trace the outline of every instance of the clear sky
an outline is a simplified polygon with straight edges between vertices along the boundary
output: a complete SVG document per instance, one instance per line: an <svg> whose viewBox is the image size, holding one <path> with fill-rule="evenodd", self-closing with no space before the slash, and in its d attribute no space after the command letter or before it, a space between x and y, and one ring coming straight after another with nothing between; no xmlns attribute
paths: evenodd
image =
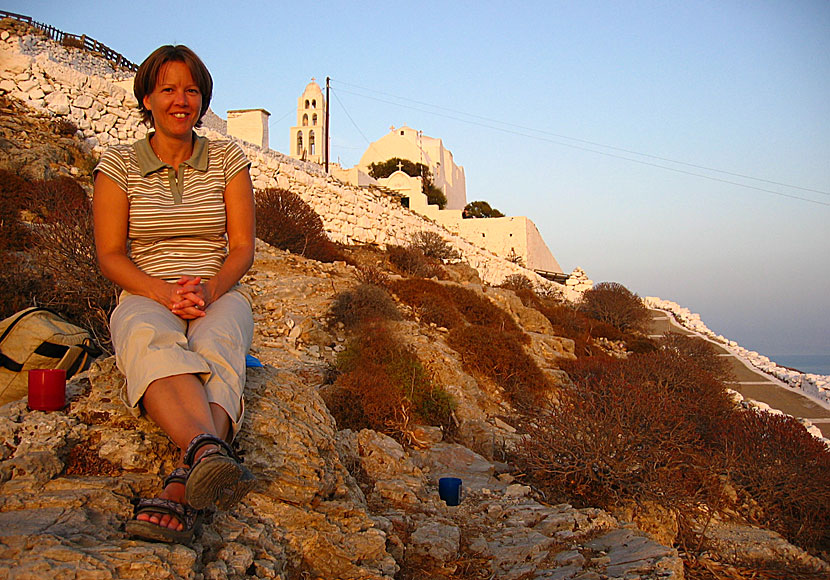
<svg viewBox="0 0 830 580"><path fill-rule="evenodd" d="M186 43L205 60L215 79L214 111L224 117L227 109L264 108L271 112L270 147L286 152L297 100L310 78L332 78L332 159L351 167L371 142L403 123L442 140L466 172L468 201L483 199L507 214L530 216L565 271L581 265L594 281L617 280L639 294L671 299L699 313L711 329L764 354L830 354L830 4L827 0L677 1L387 2L224 2L5 0L2 7L75 34L88 34L138 63L160 44Z"/></svg>

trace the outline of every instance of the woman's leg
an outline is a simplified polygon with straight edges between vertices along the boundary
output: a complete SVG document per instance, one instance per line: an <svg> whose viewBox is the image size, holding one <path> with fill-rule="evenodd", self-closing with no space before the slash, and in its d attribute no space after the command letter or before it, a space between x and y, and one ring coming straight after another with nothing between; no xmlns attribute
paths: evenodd
<svg viewBox="0 0 830 580"><path fill-rule="evenodd" d="M187 332L189 346L192 352L199 354L207 363L210 369L210 373L205 380L204 388L213 411L214 421L217 428L226 425L233 430L228 435L227 440L232 440L241 423L243 416L243 393L246 375L246 365L245 358L252 340L254 326L250 303L241 292L232 290L210 305L206 311L206 316L191 322Z"/></svg>

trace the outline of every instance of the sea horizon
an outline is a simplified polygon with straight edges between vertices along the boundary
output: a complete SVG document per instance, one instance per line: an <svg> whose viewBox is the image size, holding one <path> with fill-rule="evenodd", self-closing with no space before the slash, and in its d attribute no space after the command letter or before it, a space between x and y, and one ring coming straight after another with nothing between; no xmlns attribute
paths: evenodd
<svg viewBox="0 0 830 580"><path fill-rule="evenodd" d="M787 367L807 374L830 375L830 355L815 355L789 354L787 355L768 355L768 358L780 366Z"/></svg>

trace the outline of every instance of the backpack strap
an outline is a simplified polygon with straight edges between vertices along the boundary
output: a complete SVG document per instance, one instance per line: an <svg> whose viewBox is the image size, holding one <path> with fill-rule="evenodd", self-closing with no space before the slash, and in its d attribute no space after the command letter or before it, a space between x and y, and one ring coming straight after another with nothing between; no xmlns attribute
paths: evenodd
<svg viewBox="0 0 830 580"><path fill-rule="evenodd" d="M32 307L21 312L8 326L0 336L0 345L18 323L24 318L38 311L42 311L53 312L49 309L40 307ZM15 361L0 351L0 366L1 366L13 372L21 372L23 365ZM63 353L61 353L57 358L63 357Z"/></svg>

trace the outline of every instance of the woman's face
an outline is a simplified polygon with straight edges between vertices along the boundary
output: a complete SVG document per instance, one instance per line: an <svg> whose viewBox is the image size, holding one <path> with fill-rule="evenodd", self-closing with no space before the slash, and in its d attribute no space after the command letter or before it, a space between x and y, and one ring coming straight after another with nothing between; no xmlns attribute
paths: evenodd
<svg viewBox="0 0 830 580"><path fill-rule="evenodd" d="M193 79L188 66L183 62L171 61L164 64L161 68L153 91L144 97L143 104L152 114L154 129L158 134L175 139L190 139L192 130L198 121L201 112L202 96L199 88Z"/></svg>

